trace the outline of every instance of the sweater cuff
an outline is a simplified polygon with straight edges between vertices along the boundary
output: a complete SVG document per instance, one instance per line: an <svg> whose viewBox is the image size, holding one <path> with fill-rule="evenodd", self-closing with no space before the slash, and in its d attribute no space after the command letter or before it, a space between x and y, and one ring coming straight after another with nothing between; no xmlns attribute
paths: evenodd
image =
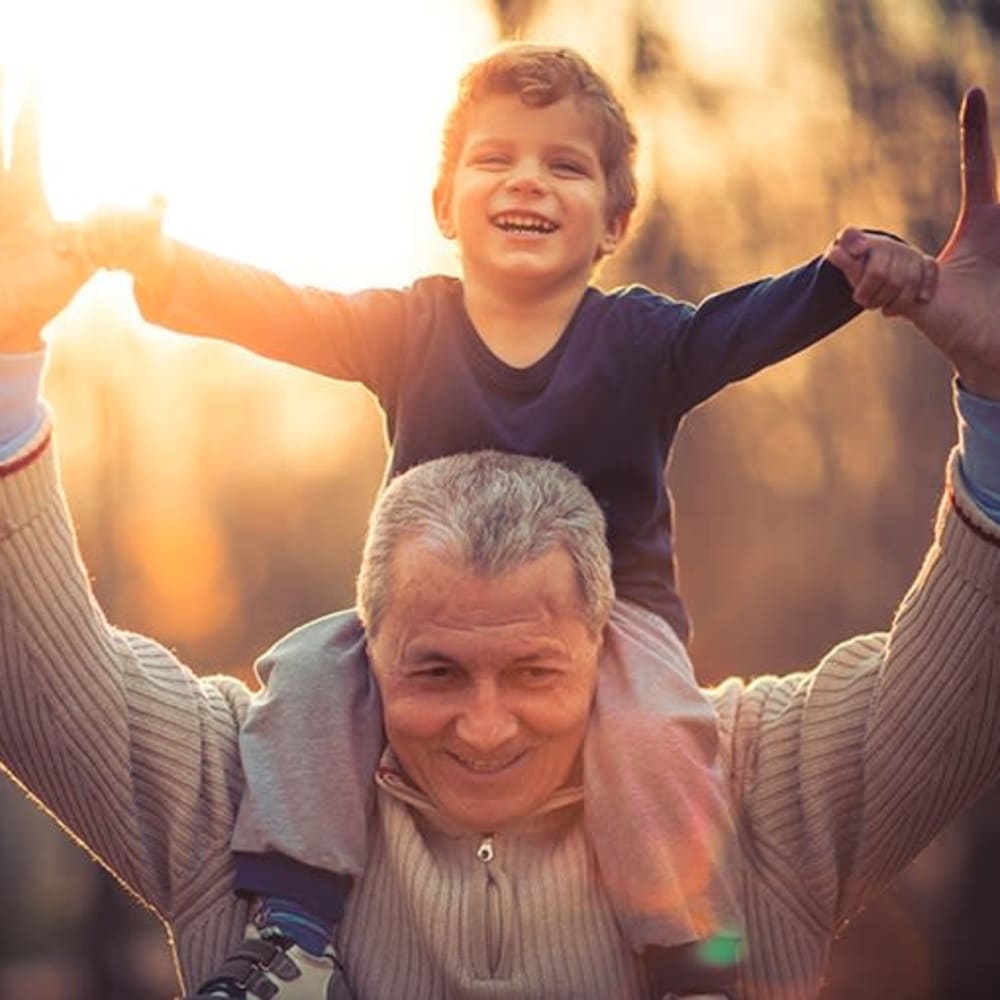
<svg viewBox="0 0 1000 1000"><path fill-rule="evenodd" d="M36 352L6 355L0 355L0 463L19 452L38 432L44 421L44 411L41 403L40 390L46 358L46 350Z"/></svg>
<svg viewBox="0 0 1000 1000"><path fill-rule="evenodd" d="M46 405L42 403L42 424L27 442L12 455L0 462L0 538L9 537L28 524L49 507L58 495L56 487L57 477L53 452L51 416Z"/></svg>
<svg viewBox="0 0 1000 1000"><path fill-rule="evenodd" d="M962 567L962 573L976 589L993 595L1000 602L1000 525L984 512L973 496L962 473L960 452L957 447L950 456L947 471L947 491L939 509L936 537L938 544L946 557Z"/></svg>
<svg viewBox="0 0 1000 1000"><path fill-rule="evenodd" d="M954 385L954 405L958 421L960 465L964 483L979 507L995 521L1000 523L1000 403L977 396L967 391L956 378Z"/></svg>

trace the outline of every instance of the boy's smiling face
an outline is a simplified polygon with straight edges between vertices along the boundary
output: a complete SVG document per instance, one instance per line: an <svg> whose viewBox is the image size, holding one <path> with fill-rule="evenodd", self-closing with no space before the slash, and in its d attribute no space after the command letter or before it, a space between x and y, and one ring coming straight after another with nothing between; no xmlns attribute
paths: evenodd
<svg viewBox="0 0 1000 1000"><path fill-rule="evenodd" d="M435 191L435 213L443 235L458 242L466 285L476 284L502 294L557 294L578 285L582 294L597 258L611 252L624 235L628 213L608 219L607 184L601 163L599 126L572 96L543 107L529 107L516 95L496 94L481 100L471 112L456 167L448 189Z"/></svg>

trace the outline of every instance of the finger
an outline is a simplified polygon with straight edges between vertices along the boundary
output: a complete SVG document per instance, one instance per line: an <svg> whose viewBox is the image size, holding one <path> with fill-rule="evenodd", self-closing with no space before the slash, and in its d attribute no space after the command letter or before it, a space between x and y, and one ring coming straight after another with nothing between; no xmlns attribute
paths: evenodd
<svg viewBox="0 0 1000 1000"><path fill-rule="evenodd" d="M10 176L16 185L20 196L28 200L29 204L46 207L41 171L39 128L39 110L40 100L37 82L32 80L27 89L14 126L12 141Z"/></svg>
<svg viewBox="0 0 1000 1000"><path fill-rule="evenodd" d="M840 243L832 243L825 252L825 259L841 271L852 288L856 287L864 274L865 262L864 258L859 259L854 257Z"/></svg>
<svg viewBox="0 0 1000 1000"><path fill-rule="evenodd" d="M935 259L927 255L922 255L922 267L921 285L916 299L917 303L925 304L933 300L936 291L939 274L939 265Z"/></svg>
<svg viewBox="0 0 1000 1000"><path fill-rule="evenodd" d="M124 240L123 235L124 228L119 213L107 208L101 208L87 216L79 226L82 247L86 258L98 267L110 267L121 255L121 246Z"/></svg>
<svg viewBox="0 0 1000 1000"><path fill-rule="evenodd" d="M868 251L871 244L865 233L857 228L848 226L841 230L835 238L834 245L840 246L853 257L859 259L863 258Z"/></svg>
<svg viewBox="0 0 1000 1000"><path fill-rule="evenodd" d="M4 86L5 82L3 69L0 65L0 175L3 174L6 166L5 151L4 153L5 140L4 136L6 119L4 113Z"/></svg>
<svg viewBox="0 0 1000 1000"><path fill-rule="evenodd" d="M962 148L962 208L972 204L993 204L997 202L996 178L996 162L991 140L987 102L984 91L977 87L966 91L960 113L960 125Z"/></svg>
<svg viewBox="0 0 1000 1000"><path fill-rule="evenodd" d="M881 311L887 316L906 315L915 303L923 284L923 264L920 255L912 254L903 262L899 269L899 280L895 282L891 294L887 294Z"/></svg>
<svg viewBox="0 0 1000 1000"><path fill-rule="evenodd" d="M54 249L59 256L73 259L93 269L97 266L90 259L87 246L86 236L81 225L77 223L62 223L56 227L54 237Z"/></svg>
<svg viewBox="0 0 1000 1000"><path fill-rule="evenodd" d="M855 286L854 298L857 303L868 309L882 308L891 297L889 293L892 274L892 256L884 245L874 243L868 252L862 278Z"/></svg>
<svg viewBox="0 0 1000 1000"><path fill-rule="evenodd" d="M886 301L884 280L879 277L866 273L862 280L855 289L853 296L855 302L866 309L877 309L882 307Z"/></svg>
<svg viewBox="0 0 1000 1000"><path fill-rule="evenodd" d="M152 196L148 210L150 214L151 221L155 227L155 236L157 239L162 238L164 229L164 222L168 204L167 198L163 194L157 193Z"/></svg>

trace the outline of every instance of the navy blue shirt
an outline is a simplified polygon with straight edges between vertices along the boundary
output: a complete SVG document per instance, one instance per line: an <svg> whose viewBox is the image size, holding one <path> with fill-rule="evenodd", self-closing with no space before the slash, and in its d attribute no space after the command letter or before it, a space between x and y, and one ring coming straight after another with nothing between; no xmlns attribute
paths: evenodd
<svg viewBox="0 0 1000 1000"><path fill-rule="evenodd" d="M616 592L664 617L685 641L691 627L676 586L670 498L663 476L676 431L684 414L729 383L745 377L814 343L859 313L841 271L817 258L802 267L711 296L696 306L635 286L609 292L588 288L565 331L546 355L527 368L513 368L492 353L476 332L464 307L461 281L453 277L429 276L404 289L378 289L347 295L316 289L291 287L268 273L180 246L172 284L155 298L139 290L139 304L150 321L185 332L228 339L266 356L333 377L362 381L377 397L385 414L390 453L387 477L434 457L486 448L558 460L580 474L606 515Z"/></svg>

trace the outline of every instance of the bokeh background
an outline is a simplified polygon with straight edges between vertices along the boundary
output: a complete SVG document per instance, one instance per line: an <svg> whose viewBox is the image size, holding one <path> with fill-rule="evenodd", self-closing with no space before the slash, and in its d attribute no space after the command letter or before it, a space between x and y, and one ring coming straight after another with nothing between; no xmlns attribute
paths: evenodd
<svg viewBox="0 0 1000 1000"><path fill-rule="evenodd" d="M982 83L1000 101L1000 1L986 0L367 0L363 3L154 0L0 0L0 55L11 91L32 74L43 83L46 178L54 208L68 219L107 202L141 202L157 191L169 198L168 230L182 239L271 268L292 280L342 289L405 283L421 273L456 268L450 249L435 232L430 210L438 131L460 69L503 37L562 41L581 49L611 77L641 128L642 219L631 240L599 275L605 286L638 280L690 300L813 257L844 223L883 227L936 252L946 238L959 196L955 115L964 87ZM56 409L65 482L96 591L113 622L157 636L197 669L250 675L254 658L286 629L350 601L365 520L381 477L385 453L380 415L364 391L259 361L233 348L168 335L141 323L125 279L95 278L52 329L47 394ZM865 316L818 347L726 392L688 418L672 466L683 589L695 618L694 659L702 681L810 666L835 640L886 624L928 542L946 451L954 437L948 370L905 324ZM176 992L161 929L6 783L0 783L0 999L162 1000ZM947 832L848 930L836 950L826 1000L1000 997L1000 797L993 795Z"/></svg>

